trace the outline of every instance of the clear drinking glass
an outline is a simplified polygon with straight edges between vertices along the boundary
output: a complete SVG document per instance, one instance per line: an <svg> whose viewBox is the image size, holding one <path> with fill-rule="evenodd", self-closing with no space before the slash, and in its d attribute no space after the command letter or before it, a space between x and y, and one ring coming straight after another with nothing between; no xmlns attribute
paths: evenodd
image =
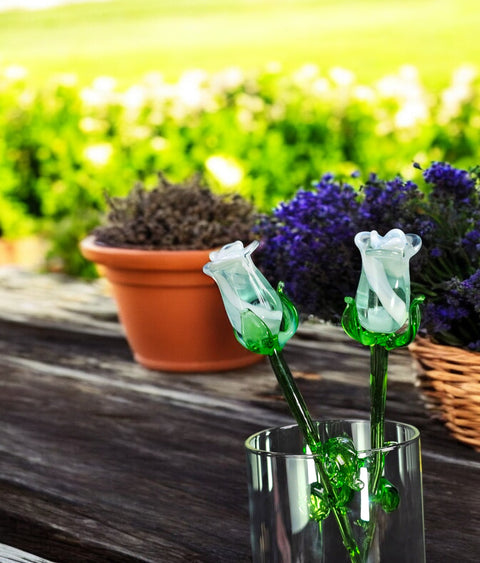
<svg viewBox="0 0 480 563"><path fill-rule="evenodd" d="M347 512L351 532L363 552L352 560L342 542L335 516L331 512L324 520L316 521L312 515L312 487L318 480L314 456L305 452L306 447L300 429L295 425L266 429L246 439L247 466L253 563L263 562L350 563L357 560L366 563L425 563L422 479L419 431L413 426L389 421L385 422L385 447L378 450L370 450L370 425L368 421L356 420L317 421L322 444L332 437L348 435L352 439L358 452L359 464L359 488L348 503ZM369 487L373 487L375 468L379 459L383 459L382 481L388 480L399 497L398 507L388 512L371 499Z"/></svg>

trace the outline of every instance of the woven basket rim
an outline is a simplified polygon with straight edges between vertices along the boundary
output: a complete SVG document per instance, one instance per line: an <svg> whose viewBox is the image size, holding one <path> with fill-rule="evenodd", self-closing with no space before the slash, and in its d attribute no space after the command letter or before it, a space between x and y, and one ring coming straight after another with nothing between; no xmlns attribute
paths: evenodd
<svg viewBox="0 0 480 563"><path fill-rule="evenodd" d="M457 347L434 343L430 338L417 336L413 343L409 345L409 350L416 361L418 369L417 384L420 388L427 407L433 417L441 419L454 437L460 441L480 451L480 353Z"/></svg>
<svg viewBox="0 0 480 563"><path fill-rule="evenodd" d="M413 342L409 345L409 349L415 350L422 346L424 350L429 350L436 353L441 352L448 357L460 357L469 358L473 361L480 361L480 352L478 352L459 347L436 343L429 337L417 335Z"/></svg>

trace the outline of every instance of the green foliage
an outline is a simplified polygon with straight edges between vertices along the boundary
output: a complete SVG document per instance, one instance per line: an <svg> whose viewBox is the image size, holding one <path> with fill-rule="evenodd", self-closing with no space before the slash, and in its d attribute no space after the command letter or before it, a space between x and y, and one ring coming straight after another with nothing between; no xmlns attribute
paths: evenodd
<svg viewBox="0 0 480 563"><path fill-rule="evenodd" d="M363 175L373 171L384 176L412 176L412 161L446 160L461 167L475 164L480 137L480 124L474 108L480 103L480 86L472 68L459 69L447 90L436 94L426 90L411 66L370 86L357 83L351 72L337 69L323 75L311 64L289 74L274 70L258 74L232 69L213 74L197 71L184 74L178 82L169 85L155 74L126 90L119 90L111 79L99 78L88 88L81 88L69 77L53 80L40 89L32 89L17 67L0 70L0 232L10 237L33 232L46 233L53 243L51 259L68 273L83 274L84 263L79 259L76 243L92 229L105 211L104 191L113 197L125 195L136 181L154 185L160 170L175 182L200 171L217 192L238 191L264 212L292 196L301 185L307 187L327 171L348 174L358 169Z"/></svg>

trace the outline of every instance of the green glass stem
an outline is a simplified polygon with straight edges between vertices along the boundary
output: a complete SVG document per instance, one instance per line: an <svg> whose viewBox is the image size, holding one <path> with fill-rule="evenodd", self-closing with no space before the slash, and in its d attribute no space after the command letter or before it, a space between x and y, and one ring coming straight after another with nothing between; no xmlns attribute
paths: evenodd
<svg viewBox="0 0 480 563"><path fill-rule="evenodd" d="M370 349L370 422L371 449L374 450L373 465L371 472L369 487L369 494L372 499L376 496L380 479L383 473L384 461L384 454L381 450L384 445L385 412L387 388L388 370L388 351L384 345L380 344L371 344ZM378 511L378 506L372 502L370 518L361 552L368 555L375 534Z"/></svg>
<svg viewBox="0 0 480 563"><path fill-rule="evenodd" d="M385 410L387 389L388 351L385 347L379 344L375 344L370 347L370 364L371 368L370 377L370 400L371 408L370 415L371 437L371 449L380 450L384 445ZM375 495L377 490L379 480L381 476L383 468L383 453L378 450L375 454L374 469L370 489L370 493Z"/></svg>
<svg viewBox="0 0 480 563"><path fill-rule="evenodd" d="M321 452L321 443L317 428L310 415L306 405L281 351L273 350L269 356L273 370L289 407L312 453ZM337 496L324 467L320 456L314 455L316 467L320 481L332 502L332 511L338 524L343 543L350 557L352 563L361 563L362 559L360 550L354 537L350 522L346 514L338 509L338 501Z"/></svg>
<svg viewBox="0 0 480 563"><path fill-rule="evenodd" d="M304 399L299 390L281 351L275 350L268 356L274 372L289 407L296 421L299 426L312 453L316 454L321 446L320 440L317 428L310 415Z"/></svg>

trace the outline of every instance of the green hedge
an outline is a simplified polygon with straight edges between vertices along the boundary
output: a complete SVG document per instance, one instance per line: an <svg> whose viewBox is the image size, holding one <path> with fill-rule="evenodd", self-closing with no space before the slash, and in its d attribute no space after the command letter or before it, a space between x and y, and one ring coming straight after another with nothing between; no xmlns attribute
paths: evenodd
<svg viewBox="0 0 480 563"><path fill-rule="evenodd" d="M434 160L444 160L458 166L469 166L478 162L477 152L480 145L480 85L473 68L458 68L448 89L439 93L426 91L414 69L408 66L372 85L358 84L347 70L333 69L324 75L311 65L289 75L273 70L252 75L233 68L214 75L196 71L184 74L177 84L166 84L156 74L121 92L110 78L100 77L88 88L79 88L72 76L55 77L40 90L33 90L19 68L0 68L0 233L9 238L35 232L45 234L52 242L51 258L69 274L91 276L92 270L78 254L77 243L98 221L104 207L104 190L113 195L124 195L137 179L154 184L159 169L173 180L180 180L198 171L204 172L217 190L239 190L263 210L269 210L280 201L289 199L300 185L307 187L324 172L369 174L372 170L382 175L410 174L413 160L425 165Z"/></svg>

